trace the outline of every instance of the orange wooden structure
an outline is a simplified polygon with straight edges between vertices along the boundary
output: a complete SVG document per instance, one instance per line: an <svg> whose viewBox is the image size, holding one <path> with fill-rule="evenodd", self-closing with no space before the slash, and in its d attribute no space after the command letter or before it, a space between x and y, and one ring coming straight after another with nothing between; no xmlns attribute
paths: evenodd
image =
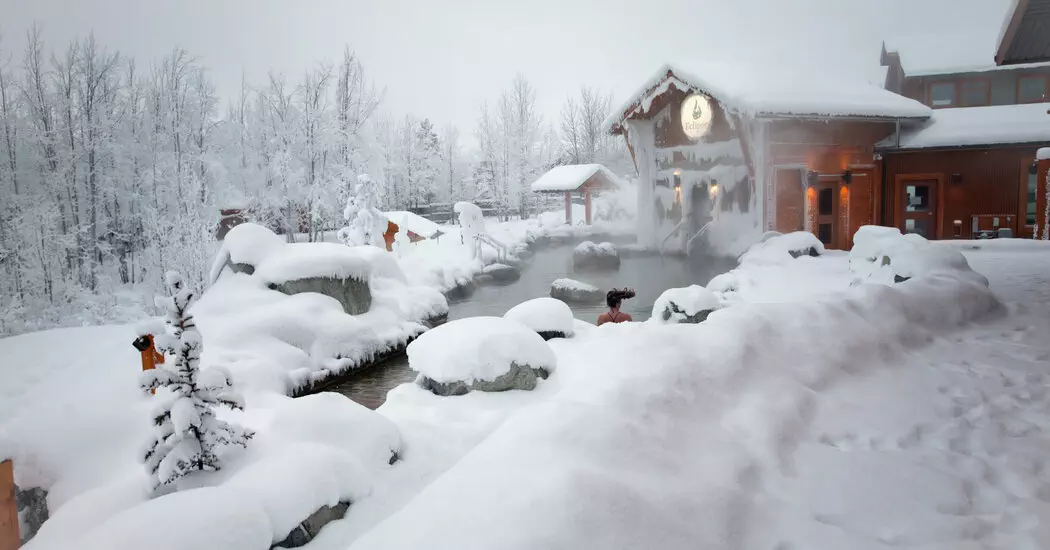
<svg viewBox="0 0 1050 550"><path fill-rule="evenodd" d="M396 239L396 235L399 230L399 225L393 222L388 220L387 230L383 235L387 251L392 252L393 250L393 244ZM412 231L408 231L408 235L410 242L414 243L426 239Z"/></svg>
<svg viewBox="0 0 1050 550"><path fill-rule="evenodd" d="M0 550L17 550L21 545L16 495L13 471L13 461L5 460L0 463Z"/></svg>
<svg viewBox="0 0 1050 550"><path fill-rule="evenodd" d="M149 334L142 337L148 340L148 347L140 351L142 363L142 370L145 371L155 369L157 364L163 364L165 361L165 356L156 350L154 342L154 338L152 334Z"/></svg>
<svg viewBox="0 0 1050 550"><path fill-rule="evenodd" d="M1046 158L1038 161L1037 183L1036 194L1036 218L1037 222L1035 227L1038 228L1040 238L1045 233L1050 234L1047 230L1047 225L1050 221L1046 216L1047 210L1047 197L1050 185L1050 158Z"/></svg>

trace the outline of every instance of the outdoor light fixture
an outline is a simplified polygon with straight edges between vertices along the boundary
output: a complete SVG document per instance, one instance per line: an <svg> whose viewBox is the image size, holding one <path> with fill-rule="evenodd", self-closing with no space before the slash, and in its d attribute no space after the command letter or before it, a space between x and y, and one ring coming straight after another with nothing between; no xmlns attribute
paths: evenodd
<svg viewBox="0 0 1050 550"><path fill-rule="evenodd" d="M717 183L712 183L709 188L709 192L712 196L717 194L719 189L719 187Z"/></svg>
<svg viewBox="0 0 1050 550"><path fill-rule="evenodd" d="M807 172L807 177L806 181L807 187L816 187L819 183L819 173L812 171Z"/></svg>
<svg viewBox="0 0 1050 550"><path fill-rule="evenodd" d="M843 184L850 184L852 179L852 173L850 170L846 170L841 177Z"/></svg>
<svg viewBox="0 0 1050 550"><path fill-rule="evenodd" d="M952 173L950 176L950 183L954 185L957 185L962 183L962 174L960 173Z"/></svg>

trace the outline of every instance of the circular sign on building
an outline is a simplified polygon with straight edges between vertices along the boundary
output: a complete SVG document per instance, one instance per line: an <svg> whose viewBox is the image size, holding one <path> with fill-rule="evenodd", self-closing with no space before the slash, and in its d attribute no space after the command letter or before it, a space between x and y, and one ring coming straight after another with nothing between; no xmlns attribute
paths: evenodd
<svg viewBox="0 0 1050 550"><path fill-rule="evenodd" d="M708 134L710 131L713 119L713 110L710 100L706 96L698 94L692 94L683 101L681 109L681 125L684 132L687 137L692 140L697 140Z"/></svg>

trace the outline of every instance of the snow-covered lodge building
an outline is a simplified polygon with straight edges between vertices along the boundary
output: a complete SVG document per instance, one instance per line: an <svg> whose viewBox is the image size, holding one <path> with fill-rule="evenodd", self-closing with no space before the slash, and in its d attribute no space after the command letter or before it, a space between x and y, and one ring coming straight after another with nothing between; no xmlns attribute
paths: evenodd
<svg viewBox="0 0 1050 550"><path fill-rule="evenodd" d="M606 123L611 132L625 136L639 173L639 240L644 244L689 251L702 243L719 253L737 254L767 231L811 231L830 248L849 249L854 231L865 223L892 226L933 239L974 238L981 236L1031 236L1045 227L1046 164L1037 167L1036 150L1050 145L1050 32L1050 0L1018 0L998 35L985 40L969 35L963 40L930 40L928 45L892 42L882 48L882 69L876 82L854 81L834 75L689 61L662 66L617 108Z"/></svg>

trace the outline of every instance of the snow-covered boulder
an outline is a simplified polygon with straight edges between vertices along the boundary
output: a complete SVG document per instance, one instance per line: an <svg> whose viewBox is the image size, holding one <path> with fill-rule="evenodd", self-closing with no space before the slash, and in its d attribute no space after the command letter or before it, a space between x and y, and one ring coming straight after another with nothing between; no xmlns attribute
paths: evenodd
<svg viewBox="0 0 1050 550"><path fill-rule="evenodd" d="M353 247L332 243L297 243L287 245L269 256L257 267L255 274L267 287L289 295L312 292L332 297L340 303L347 314L356 315L367 312L371 306L372 298L368 283L373 267L367 252L359 251L368 247Z"/></svg>
<svg viewBox="0 0 1050 550"><path fill-rule="evenodd" d="M655 301L650 319L655 323L664 324L690 323L695 324L703 322L711 312L721 307L719 300L711 290L699 285L692 285L688 287L668 289Z"/></svg>
<svg viewBox="0 0 1050 550"><path fill-rule="evenodd" d="M571 309L563 301L547 297L542 297L523 302L508 310L503 318L517 322L535 331L545 340L570 337L574 334L574 319Z"/></svg>
<svg viewBox="0 0 1050 550"><path fill-rule="evenodd" d="M775 264L804 256L810 256L815 257L824 254L825 248L818 238L810 232L801 231L784 234L769 232L764 234L761 241L751 246L740 258L740 264Z"/></svg>
<svg viewBox="0 0 1050 550"><path fill-rule="evenodd" d="M986 286L988 281L971 270L965 258L958 250L946 245L933 243L916 234L901 234L897 228L874 226L862 226L854 236L854 248L850 251L849 266L854 277L853 284L872 282L887 284L904 282L914 277L942 274L953 274L971 278Z"/></svg>
<svg viewBox="0 0 1050 550"><path fill-rule="evenodd" d="M537 379L545 379L555 369L556 361L554 353L537 333L522 324L497 317L473 317L449 322L424 333L407 347L409 366L420 374L417 383L437 395L461 395L473 390L492 392L500 392L514 389L531 390L536 387Z"/></svg>
<svg viewBox="0 0 1050 550"><path fill-rule="evenodd" d="M211 268L209 282L213 284L227 267L235 273L245 273L251 275L262 261L275 252L283 248L285 244L285 240L266 227L252 223L243 223L232 228L225 237Z"/></svg>
<svg viewBox="0 0 1050 550"><path fill-rule="evenodd" d="M578 271L583 270L618 270L620 266L620 258L618 253L614 246L608 242L597 244L591 241L584 241L575 248L573 254L574 269Z"/></svg>
<svg viewBox="0 0 1050 550"><path fill-rule="evenodd" d="M551 286L550 297L567 302L584 303L590 303L599 302L604 298L605 294L602 290L597 287L577 280L566 278L562 278L554 281Z"/></svg>
<svg viewBox="0 0 1050 550"><path fill-rule="evenodd" d="M485 266L482 271L482 274L478 277L478 281L482 283L492 282L501 283L510 283L519 280L521 275L519 269L510 265L499 263L496 263Z"/></svg>

